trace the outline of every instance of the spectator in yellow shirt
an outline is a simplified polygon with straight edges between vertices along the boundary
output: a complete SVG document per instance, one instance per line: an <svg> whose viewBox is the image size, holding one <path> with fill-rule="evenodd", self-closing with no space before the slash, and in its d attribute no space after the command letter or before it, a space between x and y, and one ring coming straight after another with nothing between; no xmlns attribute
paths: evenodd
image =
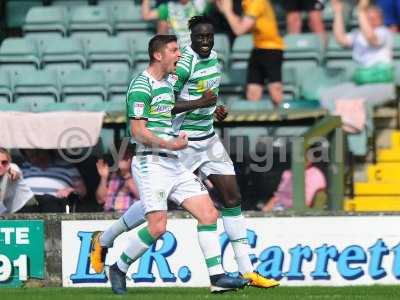
<svg viewBox="0 0 400 300"><path fill-rule="evenodd" d="M283 52L284 46L283 40L279 33L275 15L273 8L269 0L242 0L243 16L239 16L234 13L232 6L232 0L216 0L217 7L224 15L233 31L237 36L245 34L249 32L253 33L254 45L248 65L246 94L247 100L256 101L262 99L265 81L268 80L268 91L275 106L279 105L283 98L282 73Z"/></svg>

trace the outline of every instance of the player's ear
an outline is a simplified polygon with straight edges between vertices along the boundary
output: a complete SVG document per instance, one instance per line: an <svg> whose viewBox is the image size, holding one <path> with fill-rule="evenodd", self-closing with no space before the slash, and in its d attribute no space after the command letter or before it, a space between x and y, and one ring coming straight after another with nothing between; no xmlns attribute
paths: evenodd
<svg viewBox="0 0 400 300"><path fill-rule="evenodd" d="M153 54L153 55L156 60L161 61L162 59L162 53L159 51L158 51Z"/></svg>

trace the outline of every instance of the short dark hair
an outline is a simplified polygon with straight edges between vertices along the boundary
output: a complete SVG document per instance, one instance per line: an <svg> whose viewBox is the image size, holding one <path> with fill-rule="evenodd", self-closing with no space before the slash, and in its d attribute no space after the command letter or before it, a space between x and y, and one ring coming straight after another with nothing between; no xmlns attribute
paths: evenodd
<svg viewBox="0 0 400 300"><path fill-rule="evenodd" d="M160 51L164 49L168 43L175 42L177 42L177 37L174 35L161 35L159 34L154 36L154 37L150 39L148 47L148 52L150 60L150 63L153 63L155 61L154 57L154 53Z"/></svg>
<svg viewBox="0 0 400 300"><path fill-rule="evenodd" d="M188 22L188 26L190 31L192 31L197 25L204 24L208 24L214 27L214 23L212 19L208 16L204 15L200 15L196 16L193 16Z"/></svg>

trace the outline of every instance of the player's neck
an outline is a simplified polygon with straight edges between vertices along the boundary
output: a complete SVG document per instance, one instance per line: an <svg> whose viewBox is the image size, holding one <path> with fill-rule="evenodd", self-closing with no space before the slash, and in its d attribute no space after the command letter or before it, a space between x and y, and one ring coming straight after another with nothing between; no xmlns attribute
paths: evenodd
<svg viewBox="0 0 400 300"><path fill-rule="evenodd" d="M165 78L166 74L162 67L156 64L152 64L147 68L147 72L155 79L158 81L159 81Z"/></svg>

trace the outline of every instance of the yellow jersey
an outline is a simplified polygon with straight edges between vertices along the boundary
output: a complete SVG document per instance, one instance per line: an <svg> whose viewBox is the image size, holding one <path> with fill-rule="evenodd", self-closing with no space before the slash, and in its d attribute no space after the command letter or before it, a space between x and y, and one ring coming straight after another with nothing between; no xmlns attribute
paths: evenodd
<svg viewBox="0 0 400 300"><path fill-rule="evenodd" d="M255 19L255 24L252 30L254 41L254 47L261 49L269 49L284 50L284 43L282 37L280 36L275 15L274 10L269 0L243 0L242 2L243 12L245 16L251 17Z"/></svg>

